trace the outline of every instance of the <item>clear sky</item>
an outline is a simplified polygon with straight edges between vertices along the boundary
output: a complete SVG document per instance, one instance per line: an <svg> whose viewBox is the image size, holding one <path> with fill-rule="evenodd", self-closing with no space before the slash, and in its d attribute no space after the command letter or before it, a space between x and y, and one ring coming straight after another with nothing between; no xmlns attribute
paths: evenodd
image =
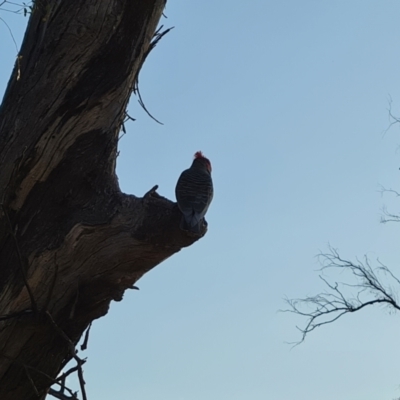
<svg viewBox="0 0 400 400"><path fill-rule="evenodd" d="M141 290L128 292L121 303L113 303L109 314L93 324L85 368L88 396L97 400L122 399L161 400L392 400L400 396L400 319L381 308L367 309L313 332L302 345L292 349L287 343L301 338L295 326L306 322L296 316L277 312L285 306L284 297L302 297L320 292L325 288L318 278L316 255L330 244L345 258L378 257L400 277L399 224L379 224L384 204L397 213L399 204L393 196L379 194L380 185L400 190L399 127L382 134L387 127L389 98L393 99L393 112L400 116L400 1L340 0L231 1L205 2L176 0L168 2L164 27L175 26L149 57L140 76L140 89L147 108L165 125L159 125L149 118L132 97L129 112L138 121L126 124L128 132L121 141L118 173L122 190L140 196L157 183L160 194L174 200L174 186L181 171L190 165L194 152L201 149L212 162L215 196L208 213L209 231L202 240L164 262L137 282ZM0 20L0 88L3 92L17 53L6 26ZM0 11L19 44L27 19ZM331 274L333 280L340 280L342 276Z"/></svg>

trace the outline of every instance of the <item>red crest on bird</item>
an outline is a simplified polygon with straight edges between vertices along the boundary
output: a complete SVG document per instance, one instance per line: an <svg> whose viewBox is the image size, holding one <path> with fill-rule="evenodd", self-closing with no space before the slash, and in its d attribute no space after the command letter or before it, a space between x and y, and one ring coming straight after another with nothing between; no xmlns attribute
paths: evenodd
<svg viewBox="0 0 400 400"><path fill-rule="evenodd" d="M211 163L209 159L205 157L201 151L197 151L194 155L194 159L200 159L206 162L208 168L211 173L212 170Z"/></svg>

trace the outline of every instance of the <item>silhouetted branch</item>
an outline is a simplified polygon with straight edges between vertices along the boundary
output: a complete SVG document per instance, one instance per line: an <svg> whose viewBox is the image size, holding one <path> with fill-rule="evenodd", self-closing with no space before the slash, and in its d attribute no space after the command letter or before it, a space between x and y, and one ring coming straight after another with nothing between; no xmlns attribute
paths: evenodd
<svg viewBox="0 0 400 400"><path fill-rule="evenodd" d="M77 396L77 392L72 392L72 390L66 387L65 382L66 377L65 376L60 384L59 382L60 388L60 389L56 391L55 389L51 388L50 388L48 393L52 396L58 399L63 400L79 400ZM71 394L69 395L65 394L65 390L66 391Z"/></svg>
<svg viewBox="0 0 400 400"><path fill-rule="evenodd" d="M22 366L35 393L39 396L39 393L29 371L33 371L43 376L49 380L53 385L57 385L61 388L57 391L54 389L50 388L48 392L51 395L59 399L66 400L79 400L77 396L77 392L74 392L69 388L65 385L66 378L74 372L75 372L79 369L78 365L70 369L56 379L54 379L50 376L44 372L36 368L26 364L18 362L17 360L3 353L0 353L0 356L18 365ZM65 392L67 392L71 395L66 395Z"/></svg>
<svg viewBox="0 0 400 400"><path fill-rule="evenodd" d="M73 392L70 388L67 387L65 383L68 376L75 372L79 370L80 366L76 365L58 377L54 383L59 385L60 389L56 391L55 389L51 388L49 390L49 394L56 398L63 400L79 400L77 396L77 392ZM70 395L64 394L66 390Z"/></svg>
<svg viewBox="0 0 400 400"><path fill-rule="evenodd" d="M70 354L75 360L77 364L77 371L83 400L87 400L86 392L85 387L85 382L83 376L83 372L82 365L87 361L80 358L77 353L75 346L68 336L66 334L57 324L54 320L50 313L47 310L45 313L54 328L59 334L67 343L69 347Z"/></svg>
<svg viewBox="0 0 400 400"><path fill-rule="evenodd" d="M386 189L385 187L381 185L381 187L379 191L382 195L385 193L391 193L395 195L396 197L400 197L400 193L399 192L395 190L390 188L391 189Z"/></svg>
<svg viewBox="0 0 400 400"><path fill-rule="evenodd" d="M127 131L126 130L125 123L130 120L131 121L136 121L136 119L130 116L126 110L125 109L125 113L124 118L121 124L121 129L123 133L120 136L119 134L118 140L119 140L125 135Z"/></svg>
<svg viewBox="0 0 400 400"><path fill-rule="evenodd" d="M141 95L139 88L137 86L136 93L138 97L138 102L143 109L148 115L151 118L156 122L161 125L163 125L163 123L156 119L149 111L146 107L142 98Z"/></svg>
<svg viewBox="0 0 400 400"><path fill-rule="evenodd" d="M56 378L55 382L60 384L61 385L64 381L65 383L66 378L70 375L75 372L79 369L79 367L78 365L74 365L76 366L72 367L62 374Z"/></svg>
<svg viewBox="0 0 400 400"><path fill-rule="evenodd" d="M381 218L380 222L382 223L393 222L400 222L400 215L396 214L394 214L388 211L386 206L382 207L382 209L383 215ZM396 197L400 197L400 193L392 188L388 189L384 188L382 185L379 191L382 195L386 193L388 193L392 194Z"/></svg>
<svg viewBox="0 0 400 400"><path fill-rule="evenodd" d="M11 12L9 13L20 14L24 14L25 17L27 14L32 12L33 8L33 2L29 2L29 4L21 3L14 2L6 0L4 0L0 2L0 11ZM3 7L3 6L7 6L8 8Z"/></svg>
<svg viewBox="0 0 400 400"><path fill-rule="evenodd" d="M398 123L400 123L400 119L393 114L392 111L392 99L389 95L389 101L388 99L389 104L388 113L389 120L390 122L388 127L383 131L383 135L384 135L389 131L392 126Z"/></svg>
<svg viewBox="0 0 400 400"><path fill-rule="evenodd" d="M59 391L53 390L55 389L50 388L48 394L60 400L79 400L75 393L71 395L66 395L61 388Z"/></svg>
<svg viewBox="0 0 400 400"><path fill-rule="evenodd" d="M307 297L300 299L285 299L290 308L282 311L287 312L291 312L307 318L307 321L304 328L297 327L302 334L301 340L294 344L299 344L305 340L307 334L319 327L334 322L344 315L358 311L368 306L379 304L384 304L395 310L400 310L400 305L397 299L390 280L400 287L400 281L387 267L377 260L378 266L373 268L366 256L364 262L356 261L355 263L341 258L336 249L330 247L330 251L319 255L320 261L322 265L321 271L325 272L328 269L334 268L350 274L350 277L355 283L336 282L332 283L327 279L320 275L320 278L324 283L327 289L323 292L314 296ZM380 274L389 278L389 283L385 284L381 282Z"/></svg>
<svg viewBox="0 0 400 400"><path fill-rule="evenodd" d="M143 59L143 63L152 50L153 50L162 38L175 27L168 28L163 31L163 25L161 25L154 34L153 39ZM134 80L133 91L138 97L138 101L140 105L143 109L148 115L148 116L161 125L163 125L163 123L156 119L148 110L145 105L140 92L139 87L139 71Z"/></svg>

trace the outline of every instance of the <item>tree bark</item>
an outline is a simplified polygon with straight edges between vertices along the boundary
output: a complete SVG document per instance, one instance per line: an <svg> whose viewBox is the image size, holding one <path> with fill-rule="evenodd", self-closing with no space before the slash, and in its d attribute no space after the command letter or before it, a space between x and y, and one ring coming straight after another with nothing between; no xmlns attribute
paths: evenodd
<svg viewBox="0 0 400 400"><path fill-rule="evenodd" d="M106 314L111 300L121 300L125 290L132 287L141 276L164 260L200 238L189 236L179 229L180 214L176 204L160 196L152 189L142 198L120 192L115 171L118 137L128 101L143 62L152 47L152 40L166 0L36 0L21 49L0 110L0 400L43 399L57 374L74 355L74 347L91 321Z"/></svg>

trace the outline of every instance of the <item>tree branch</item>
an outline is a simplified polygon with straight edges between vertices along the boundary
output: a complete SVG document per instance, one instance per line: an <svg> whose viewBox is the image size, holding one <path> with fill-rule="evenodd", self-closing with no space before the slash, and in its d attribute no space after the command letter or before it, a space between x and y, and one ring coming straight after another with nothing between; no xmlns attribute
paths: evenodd
<svg viewBox="0 0 400 400"><path fill-rule="evenodd" d="M384 265L378 260L378 267L373 268L366 256L364 262L357 261L356 263L341 258L337 250L330 246L330 251L319 255L323 273L329 269L338 269L342 272L349 273L351 279L355 283L332 282L320 275L320 278L328 289L318 295L297 299L284 299L290 308L281 311L286 312L291 312L306 318L306 322L303 328L297 327L302 334L300 341L293 343L296 345L301 344L309 333L322 326L334 322L346 314L356 312L366 307L379 304L388 305L392 310L400 311L400 305L394 294L393 285L397 285L400 290L400 280ZM383 284L379 273L391 279L392 283Z"/></svg>

